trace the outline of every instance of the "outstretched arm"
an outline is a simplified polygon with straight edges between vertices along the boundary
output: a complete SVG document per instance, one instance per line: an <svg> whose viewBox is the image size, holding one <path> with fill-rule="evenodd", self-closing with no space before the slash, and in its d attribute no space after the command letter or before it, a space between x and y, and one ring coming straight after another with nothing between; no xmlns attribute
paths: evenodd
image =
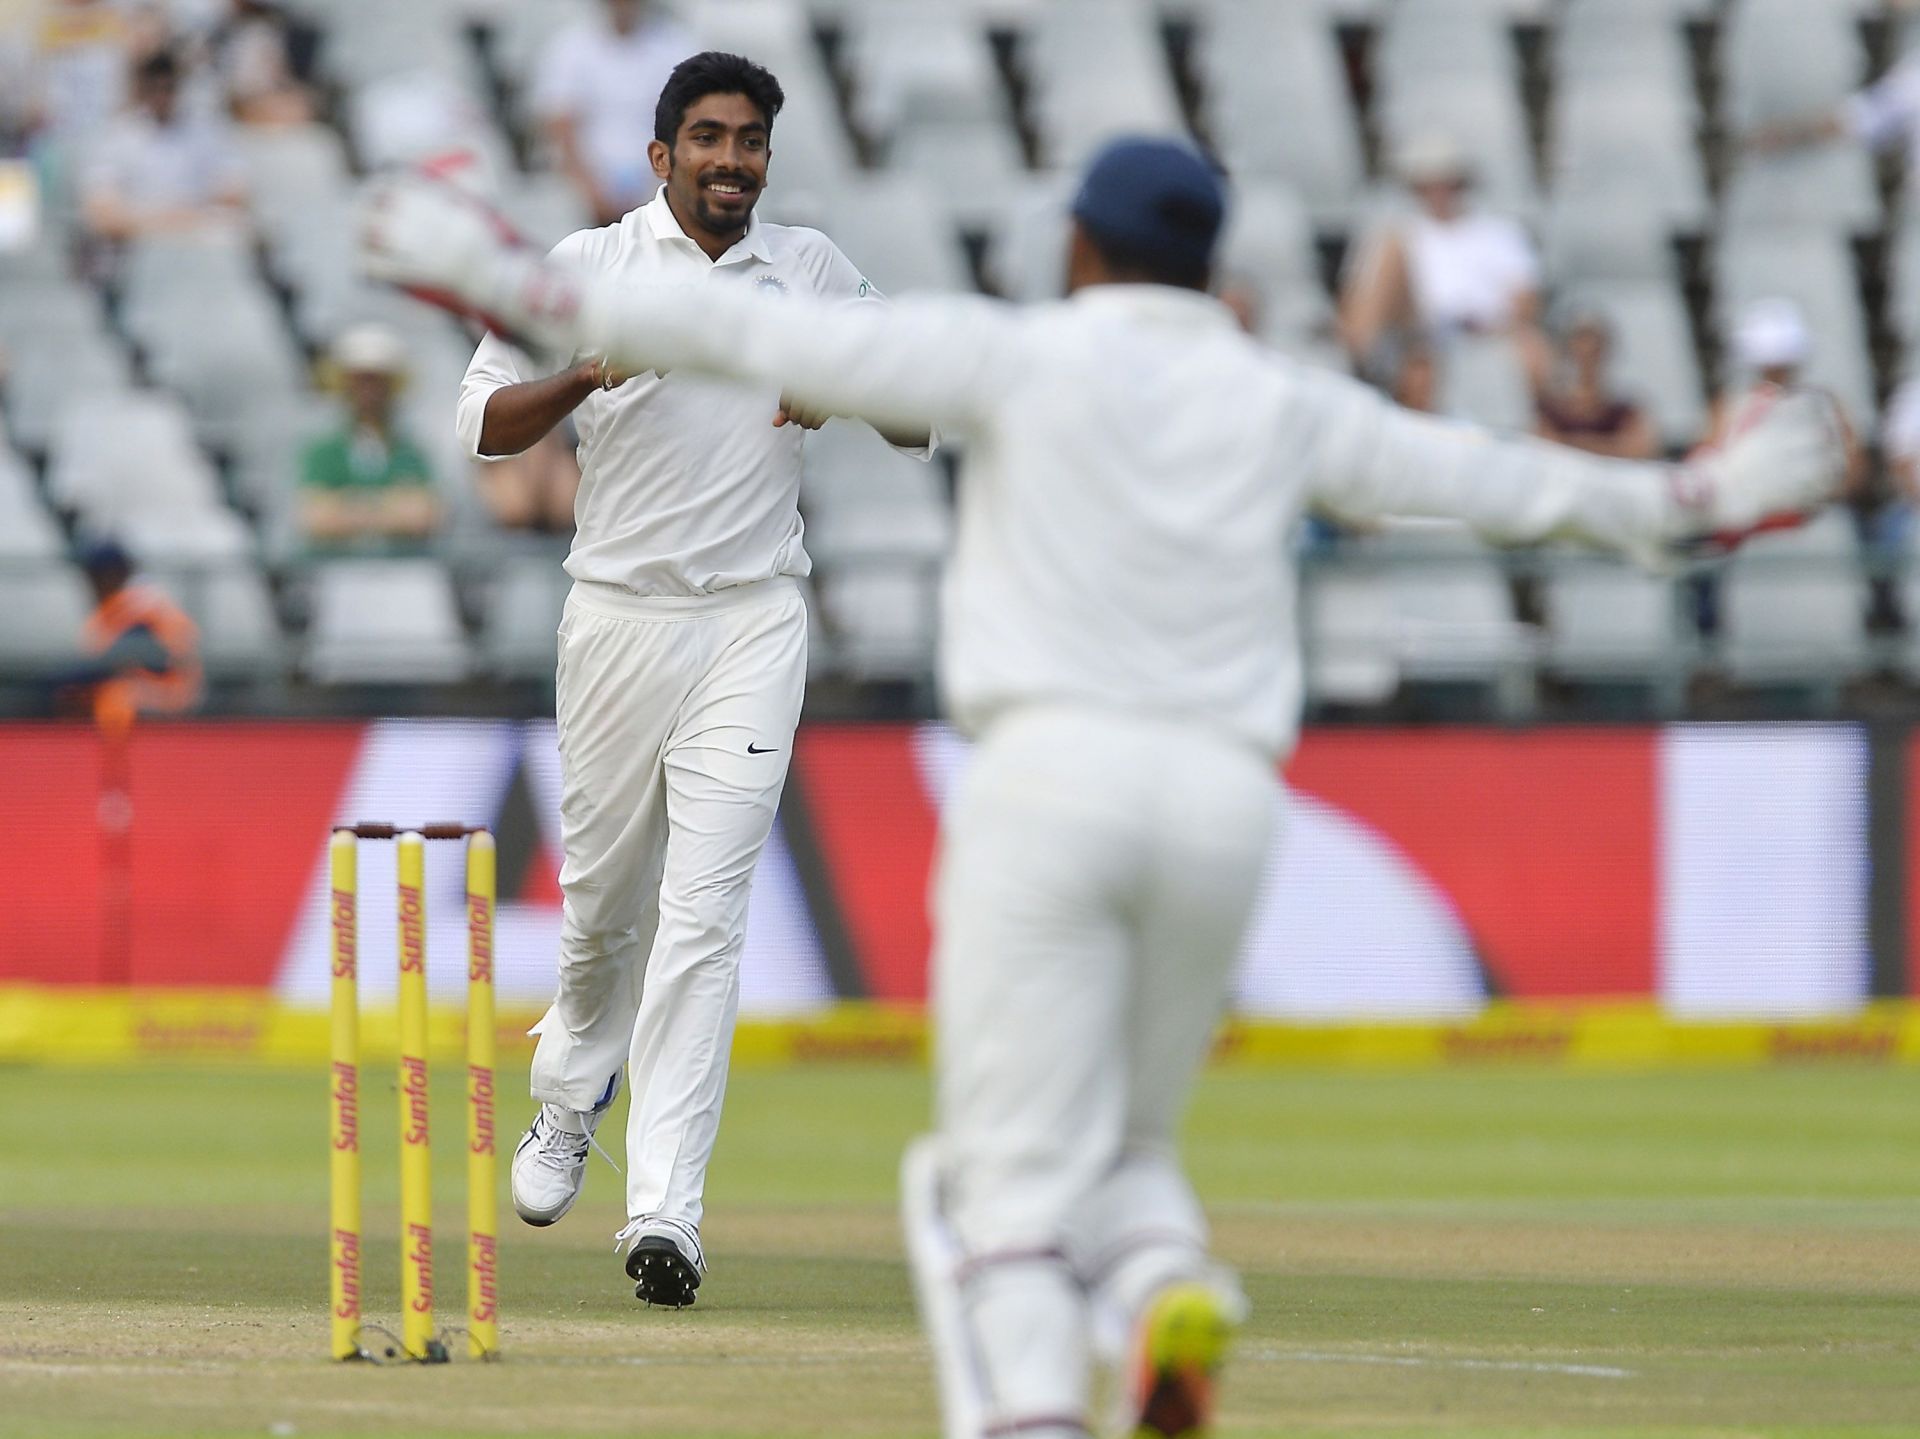
<svg viewBox="0 0 1920 1439"><path fill-rule="evenodd" d="M442 304L456 297L494 326L561 353L599 353L624 370L691 370L775 385L786 395L831 413L857 416L884 430L974 430L1003 392L1020 381L1023 328L1009 306L960 298L912 300L890 307L838 304L717 287L677 288L636 284L585 272L508 244L490 214L459 191L419 179L398 179L375 186L362 230L362 259L371 276L415 290Z"/></svg>
<svg viewBox="0 0 1920 1439"><path fill-rule="evenodd" d="M1773 516L1813 509L1837 494L1845 468L1845 448L1832 399L1814 391L1782 392L1758 422L1722 448L1680 466L1601 458L1535 439L1513 437L1405 411L1353 381L1316 375L1302 404L1319 423L1309 482L1314 499L1335 514L1355 518L1395 516L1457 518L1498 543L1575 539L1630 554L1645 563L1658 564L1674 544L1709 536L1738 537Z"/></svg>

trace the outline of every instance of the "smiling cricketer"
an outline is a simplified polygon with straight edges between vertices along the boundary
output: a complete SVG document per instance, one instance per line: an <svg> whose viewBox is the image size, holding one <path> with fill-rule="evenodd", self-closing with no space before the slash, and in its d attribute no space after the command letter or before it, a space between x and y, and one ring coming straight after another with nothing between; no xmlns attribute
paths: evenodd
<svg viewBox="0 0 1920 1439"><path fill-rule="evenodd" d="M539 1227L557 1222L579 1197L595 1128L626 1078L633 1088L626 1148L626 1223L615 1239L641 1300L676 1307L691 1303L707 1264L700 1237L705 1176L719 1125L739 995L739 967L751 881L783 788L807 670L807 614L798 581L810 572L797 505L804 433L826 418L768 384L587 358L550 377L527 379L525 355L491 334L470 362L456 419L466 449L482 461L525 452L570 413L577 416L582 474L567 572L573 580L558 638L556 705L562 766L563 922L555 1003L538 1025L530 1093L542 1106L513 1155L512 1194L521 1219ZM762 222L753 211L767 180L774 122L784 98L772 74L741 57L708 52L681 63L661 94L651 155L663 188L616 224L564 239L550 258L619 283L841 303L877 299L872 287L824 234ZM901 447L925 456L932 448L924 426Z"/></svg>

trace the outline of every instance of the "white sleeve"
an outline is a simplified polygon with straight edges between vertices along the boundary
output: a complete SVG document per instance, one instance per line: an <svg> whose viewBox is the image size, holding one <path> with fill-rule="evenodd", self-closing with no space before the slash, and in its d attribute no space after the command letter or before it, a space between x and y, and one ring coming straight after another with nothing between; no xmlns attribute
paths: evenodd
<svg viewBox="0 0 1920 1439"><path fill-rule="evenodd" d="M1490 431L1408 412L1346 377L1317 373L1303 378L1299 414L1317 436L1309 460L1309 495L1337 515L1358 518L1393 516L1455 518L1490 539L1510 543L1566 538L1603 546L1657 565L1667 544L1698 535L1746 529L1770 515L1813 507L1832 493L1842 471L1842 450L1829 405L1807 393L1777 403L1765 424L1720 451L1685 467L1600 458L1534 439L1497 437Z"/></svg>
<svg viewBox="0 0 1920 1439"><path fill-rule="evenodd" d="M456 431L465 453L475 459L490 463L510 457L483 454L480 448L487 404L494 392L506 386L526 381L525 355L498 335L489 333L480 343L464 375L456 405Z"/></svg>
<svg viewBox="0 0 1920 1439"><path fill-rule="evenodd" d="M988 422L1000 396L1019 384L1027 359L1024 325L1008 305L974 297L927 297L892 306L835 303L800 297L776 299L728 287L683 290L636 286L585 275L578 308L578 336L582 349L606 354L627 367L688 369L774 385L800 401L889 428L924 426L950 433L977 431Z"/></svg>

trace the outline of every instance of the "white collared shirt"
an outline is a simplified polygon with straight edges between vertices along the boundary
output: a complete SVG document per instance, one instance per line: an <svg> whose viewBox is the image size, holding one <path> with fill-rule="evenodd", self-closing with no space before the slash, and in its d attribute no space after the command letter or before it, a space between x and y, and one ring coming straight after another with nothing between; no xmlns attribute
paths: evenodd
<svg viewBox="0 0 1920 1439"><path fill-rule="evenodd" d="M576 534L566 568L574 579L613 585L648 596L704 594L781 575L804 576L810 572L798 509L803 432L798 426L773 427L780 389L691 375L648 372L612 391L592 394L577 410L582 480L575 507ZM680 229L663 194L610 227L576 233L555 247L552 256L610 277L686 289L715 286L855 301L879 296L830 239L816 230L751 221L744 239L714 262ZM487 398L504 386L540 377L524 354L491 335L478 348L465 377L457 409L457 431L468 452L478 457Z"/></svg>

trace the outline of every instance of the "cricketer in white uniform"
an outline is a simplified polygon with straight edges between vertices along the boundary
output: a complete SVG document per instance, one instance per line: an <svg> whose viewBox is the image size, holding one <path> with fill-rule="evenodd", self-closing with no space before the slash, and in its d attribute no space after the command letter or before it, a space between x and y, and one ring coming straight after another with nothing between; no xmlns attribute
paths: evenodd
<svg viewBox="0 0 1920 1439"><path fill-rule="evenodd" d="M911 1150L903 1172L909 1251L937 1360L947 1436L1085 1436L1095 1358L1122 1365L1125 1433L1197 1434L1208 1426L1213 1378L1241 1302L1233 1278L1209 1259L1203 1213L1176 1159L1175 1128L1223 1005L1274 823L1277 764L1293 744L1302 694L1289 535L1309 504L1357 515L1454 516L1502 542L1574 537L1653 559L1670 543L1819 503L1835 486L1840 454L1827 400L1806 394L1785 402L1729 448L1683 468L1607 460L1403 412L1360 384L1261 348L1205 290L1225 204L1220 184L1202 157L1172 141L1123 141L1096 158L1077 200L1067 302L1023 310L981 300L908 301L889 311L770 305L733 292L694 296L562 274L531 256L503 256L483 222L454 225L448 197L396 186L375 201L366 241L375 274L446 283L564 346L586 344L634 364L665 364L782 383L825 409L888 424L931 424L967 440L957 551L946 580L942 663L946 700L978 752L946 819L936 888L937 1133Z"/></svg>
<svg viewBox="0 0 1920 1439"><path fill-rule="evenodd" d="M738 971L751 879L780 797L802 700L807 658L807 613L796 580L810 572L797 506L804 429L821 423L770 384L587 360L549 378L529 378L526 356L491 335L474 355L459 399L457 426L468 451L485 460L523 451L575 410L582 468L575 539L565 568L574 581L558 637L557 710L563 781L563 923L556 1002L539 1024L530 1091L543 1107L514 1155L513 1196L523 1219L544 1226L565 1215L581 1189L591 1134L626 1072L633 1094L627 1137L626 1226L618 1237L640 1298L667 1305L690 1303L706 1264L699 1237L704 1179L718 1129L738 1000ZM706 53L681 64L663 92L653 156L665 184L654 199L614 225L569 236L551 257L617 284L850 302L873 297L871 286L822 233L764 223L752 212L766 176L771 126L783 100L772 75L738 57Z"/></svg>

